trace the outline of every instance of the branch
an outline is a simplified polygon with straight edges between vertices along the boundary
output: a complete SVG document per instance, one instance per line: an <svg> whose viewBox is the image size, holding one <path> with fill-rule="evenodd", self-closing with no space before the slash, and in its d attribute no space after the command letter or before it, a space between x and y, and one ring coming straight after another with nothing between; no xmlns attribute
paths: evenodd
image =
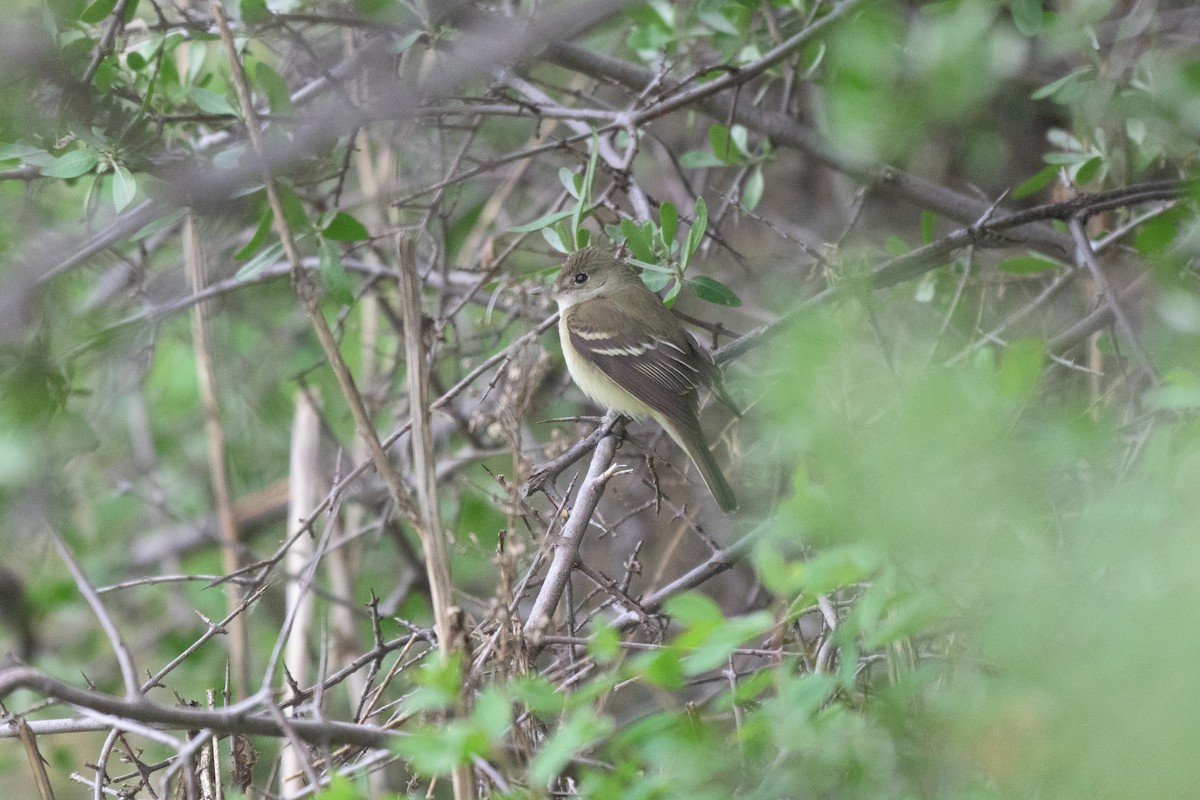
<svg viewBox="0 0 1200 800"><path fill-rule="evenodd" d="M697 109L724 124L739 123L768 137L774 144L798 150L827 166L867 184L878 186L906 198L916 206L929 209L962 222L973 222L985 214L990 204L975 197L954 191L882 163L854 157L840 151L826 139L798 122L791 115L759 109L742 92L733 100L732 114L729 100L714 96L702 96L695 104ZM610 78L636 93L659 79L653 72L635 65L570 44L557 44L547 52L547 58L557 64L589 75ZM1045 225L1025 233L1030 240L1066 253L1071 250L1070 238ZM677 89L668 82L668 89Z"/></svg>
<svg viewBox="0 0 1200 800"><path fill-rule="evenodd" d="M132 654L120 634L83 569L66 543L56 531L51 529L50 534L56 548L76 583L106 634L114 651L125 686L127 698L136 698L143 695L138 683L136 668L134 664Z"/></svg>
<svg viewBox="0 0 1200 800"><path fill-rule="evenodd" d="M617 473L611 468L618 441L618 436L609 434L604 436L596 446L587 475L576 496L575 503L556 543L554 555L545 579L529 613L524 628L525 635L530 638L545 631L558 604L577 560L583 538L609 479ZM618 415L609 410L600 429L609 430Z"/></svg>
<svg viewBox="0 0 1200 800"><path fill-rule="evenodd" d="M213 0L211 5L227 55L251 144L258 159L276 228L292 271L293 287L312 326L354 419L357 433L369 448L376 470L384 480L397 511L411 513L411 504L407 488L387 457L372 424L366 408L320 307L320 291L313 277L303 269L302 261L278 191L243 67L220 0Z"/></svg>
<svg viewBox="0 0 1200 800"><path fill-rule="evenodd" d="M14 667L0 671L0 700L19 689L28 689L70 705L166 729L197 730L207 728L218 734L240 734L282 737L286 734L275 719L257 714L251 715L239 709L219 711L178 706L166 706L151 702L143 697L124 700L99 692L77 688L29 667ZM295 734L306 742L315 743L334 742L374 748L386 748L403 734L371 726L326 720L292 719L289 723ZM10 738L18 734L15 719L0 720L0 737Z"/></svg>
<svg viewBox="0 0 1200 800"><path fill-rule="evenodd" d="M430 427L429 382L417 261L413 241L402 234L397 242L405 351L412 432L411 439L414 477L416 482L418 529L423 547L440 654L447 660L456 648L456 612L444 534L440 519L434 449ZM475 793L474 775L470 765L457 764L451 774L455 800L473 800Z"/></svg>
<svg viewBox="0 0 1200 800"><path fill-rule="evenodd" d="M1149 202L1176 199L1195 188L1196 181L1162 181L1135 185L1097 194L1082 194L1067 201L1043 205L1008 214L987 222L984 217L972 225L956 230L939 240L882 263L872 271L866 281L871 288L886 288L917 277L944 264L948 254L966 247L994 247L1013 243L1005 234L1015 228L1042 221L1083 219L1106 210ZM782 331L791 321L814 306L846 295L862 284L851 280L841 285L824 289L775 321L760 326L716 351L713 357L721 364L737 358ZM1071 251L1077 247L1072 239Z"/></svg>
<svg viewBox="0 0 1200 800"><path fill-rule="evenodd" d="M1088 269L1117 325L1125 336L1139 364L1155 384L1161 383L1161 377L1141 343L1140 338L1125 314L1121 303L1100 266L1090 240L1084 228L1084 222L1082 216L1074 216L1069 223L1069 228L1077 246L1077 259Z"/></svg>
<svg viewBox="0 0 1200 800"><path fill-rule="evenodd" d="M193 308L191 318L191 337L195 361L200 402L204 415L204 430L210 481L215 504L221 547L222 568L226 576L236 574L240 568L239 547L241 537L231 492L225 435L221 420L221 410L216 371L209 339L208 302L200 301ZM185 214L183 228L183 260L190 288L195 295L203 291L206 281L205 251L196 228L195 215L190 210ZM247 630L244 617L238 616L231 620L229 631L229 653L239 700L249 695L250 674ZM243 590L231 581L224 588L228 612L238 608Z"/></svg>
<svg viewBox="0 0 1200 800"><path fill-rule="evenodd" d="M610 623L613 628L626 628L642 620L641 613L655 613L670 596L696 587L734 566L748 551L755 538L754 536L746 536L728 547L715 551L703 562L675 580L659 589L641 601L639 611L626 611Z"/></svg>

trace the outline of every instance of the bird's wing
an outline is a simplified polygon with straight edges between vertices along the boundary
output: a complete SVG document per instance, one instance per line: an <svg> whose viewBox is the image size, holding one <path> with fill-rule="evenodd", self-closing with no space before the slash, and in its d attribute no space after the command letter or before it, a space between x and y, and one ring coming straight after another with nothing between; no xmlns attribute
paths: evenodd
<svg viewBox="0 0 1200 800"><path fill-rule="evenodd" d="M631 316L620 304L604 301L595 301L574 308L568 316L567 325L573 346L580 355L636 398L667 418L685 425L695 425L697 388L705 379L705 368L683 329L674 319L643 315L641 321ZM655 320L648 325L646 319Z"/></svg>

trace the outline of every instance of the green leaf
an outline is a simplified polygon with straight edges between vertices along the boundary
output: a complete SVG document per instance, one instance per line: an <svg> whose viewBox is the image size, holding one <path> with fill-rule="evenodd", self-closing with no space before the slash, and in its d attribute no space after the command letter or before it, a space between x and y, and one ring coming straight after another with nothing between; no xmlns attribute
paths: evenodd
<svg viewBox="0 0 1200 800"><path fill-rule="evenodd" d="M1058 173L1058 166L1050 165L1042 169L1016 187L1012 192L1012 199L1021 199L1037 192L1054 180Z"/></svg>
<svg viewBox="0 0 1200 800"><path fill-rule="evenodd" d="M125 209L133 199L136 193L136 182L129 170L121 165L114 165L114 169L112 181L112 198L115 209L119 212Z"/></svg>
<svg viewBox="0 0 1200 800"><path fill-rule="evenodd" d="M927 633L952 610L951 606L939 596L931 592L919 592L893 605L882 624L875 628L866 638L864 643L868 649L876 649L906 638Z"/></svg>
<svg viewBox="0 0 1200 800"><path fill-rule="evenodd" d="M493 743L502 741L513 721L512 704L509 698L494 686L488 686L475 697L471 714L471 718Z"/></svg>
<svg viewBox="0 0 1200 800"><path fill-rule="evenodd" d="M290 186L282 182L277 185L277 190L285 219L290 227L295 231L307 230L310 228L306 211L302 200Z"/></svg>
<svg viewBox="0 0 1200 800"><path fill-rule="evenodd" d="M544 717L550 717L560 714L563 710L566 698L555 686L539 675L531 673L527 673L513 681L508 685L515 699L525 705L534 713Z"/></svg>
<svg viewBox="0 0 1200 800"><path fill-rule="evenodd" d="M1002 271L1017 274L1026 274L1060 269L1062 264L1041 256L1032 255L1015 257L1003 260L996 267Z"/></svg>
<svg viewBox="0 0 1200 800"><path fill-rule="evenodd" d="M894 235L890 235L885 238L885 247L889 254L894 257L898 257L906 254L911 251L911 246L903 239Z"/></svg>
<svg viewBox="0 0 1200 800"><path fill-rule="evenodd" d="M701 625L716 625L725 622L725 616L716 602L709 597L696 591L687 591L668 599L664 605L665 612L683 625L689 627Z"/></svg>
<svg viewBox="0 0 1200 800"><path fill-rule="evenodd" d="M237 112L224 95L202 87L196 87L189 91L188 96L199 109L210 114L237 116Z"/></svg>
<svg viewBox="0 0 1200 800"><path fill-rule="evenodd" d="M419 687L405 699L405 707L411 710L444 710L453 707L458 701L461 690L461 658L457 655L446 658L439 654L433 654L425 660L414 676Z"/></svg>
<svg viewBox="0 0 1200 800"><path fill-rule="evenodd" d="M426 775L447 775L456 767L470 761L473 756L482 755L487 752L486 735L475 726L464 720L454 720L436 727L425 727L402 739L398 740L394 746L396 752L408 757L416 770Z"/></svg>
<svg viewBox="0 0 1200 800"><path fill-rule="evenodd" d="M1080 184L1086 184L1092 182L1102 170L1102 167L1106 173L1105 160L1100 156L1095 156L1078 165L1074 170L1072 176L1075 181Z"/></svg>
<svg viewBox="0 0 1200 800"><path fill-rule="evenodd" d="M684 687L685 677L679 649L674 647L665 647L642 655L632 665L634 669L655 685L667 689L678 689Z"/></svg>
<svg viewBox="0 0 1200 800"><path fill-rule="evenodd" d="M835 590L848 587L869 577L876 568L875 554L863 549L847 546L825 551L804 563L804 591L811 595L828 594Z"/></svg>
<svg viewBox="0 0 1200 800"><path fill-rule="evenodd" d="M259 61L254 64L253 73L255 81L265 94L270 110L273 114L286 115L294 113L294 107L291 97L291 91L285 79L269 65L264 62Z"/></svg>
<svg viewBox="0 0 1200 800"><path fill-rule="evenodd" d="M266 239L270 232L273 218L272 210L267 205L260 216L256 229L250 240L233 255L235 260L244 260L250 257L261 245Z"/></svg>
<svg viewBox="0 0 1200 800"><path fill-rule="evenodd" d="M54 164L41 169L41 175L48 177L69 179L78 177L94 170L99 162L99 154L87 147L80 147L56 158Z"/></svg>
<svg viewBox="0 0 1200 800"><path fill-rule="evenodd" d="M117 0L95 0L91 4L86 7L81 13L79 18L82 23L93 24L101 22L113 11L117 4Z"/></svg>
<svg viewBox="0 0 1200 800"><path fill-rule="evenodd" d="M1176 368L1164 373L1162 385L1148 390L1143 397L1146 403L1152 408L1167 411L1193 411L1200 407L1200 377L1188 369Z"/></svg>
<svg viewBox="0 0 1200 800"><path fill-rule="evenodd" d="M707 209L703 197L698 197L695 206L695 219L689 231L688 237L681 258L681 268L685 270L691 258L701 245L707 226Z"/></svg>
<svg viewBox="0 0 1200 800"><path fill-rule="evenodd" d="M709 142L713 155L724 165L735 164L739 161L740 153L730 133L730 129L720 124L714 124L709 127L708 136Z"/></svg>
<svg viewBox="0 0 1200 800"><path fill-rule="evenodd" d="M324 238L336 241L361 241L370 239L370 235L365 225L356 218L346 212L338 211L322 232Z"/></svg>
<svg viewBox="0 0 1200 800"><path fill-rule="evenodd" d="M111 91L116 79L116 70L113 57L105 57L100 61L94 74L92 83L96 91L101 94L105 94Z"/></svg>
<svg viewBox="0 0 1200 800"><path fill-rule="evenodd" d="M1041 32L1043 25L1044 13L1041 0L1010 0L1010 9L1015 27L1025 36L1034 36Z"/></svg>
<svg viewBox="0 0 1200 800"><path fill-rule="evenodd" d="M1160 216L1149 220L1139 227L1134 238L1134 247L1144 256L1154 257L1163 255L1174 242L1178 233L1177 220L1164 216Z"/></svg>
<svg viewBox="0 0 1200 800"><path fill-rule="evenodd" d="M738 152L741 157L748 157L751 155L748 142L748 130L744 125L736 124L729 129L730 139L736 147Z"/></svg>
<svg viewBox="0 0 1200 800"><path fill-rule="evenodd" d="M423 37L426 32L419 27L414 30L390 43L388 47L388 52L397 55L402 54ZM392 0L380 0L389 4Z"/></svg>
<svg viewBox="0 0 1200 800"><path fill-rule="evenodd" d="M320 245L318 262L320 275L327 293L333 300L343 305L352 305L354 301L353 293L349 279L343 265L340 252L337 246L330 241L323 240Z"/></svg>
<svg viewBox="0 0 1200 800"><path fill-rule="evenodd" d="M558 176L561 184L572 198L579 199L584 175L580 173L575 172L564 166L559 169Z"/></svg>
<svg viewBox="0 0 1200 800"><path fill-rule="evenodd" d="M682 287L682 283L677 280L672 279L671 285L663 299L663 304L668 308L672 307Z"/></svg>
<svg viewBox="0 0 1200 800"><path fill-rule="evenodd" d="M610 719L597 716L590 708L582 708L570 717L551 734L529 766L529 780L533 785L545 786L557 777L570 760L612 730L613 724Z"/></svg>
<svg viewBox="0 0 1200 800"><path fill-rule="evenodd" d="M930 303L936 296L936 271L930 271L923 275L914 290L914 300L919 303Z"/></svg>
<svg viewBox="0 0 1200 800"><path fill-rule="evenodd" d="M1041 376L1045 359L1045 342L1039 339L1023 338L1011 342L1004 352L999 371L999 388L1002 395L1020 400L1031 399Z"/></svg>
<svg viewBox="0 0 1200 800"><path fill-rule="evenodd" d="M685 674L694 676L722 666L733 652L747 642L760 636L772 627L774 622L770 612L761 611L727 619L723 624L717 625L708 630L694 630L682 634L677 641L681 647L694 647L693 651L682 661Z"/></svg>
<svg viewBox="0 0 1200 800"><path fill-rule="evenodd" d="M669 201L664 201L660 207L659 213L660 227L663 241L668 245L673 242L677 231L678 221L678 213L674 204Z"/></svg>
<svg viewBox="0 0 1200 800"><path fill-rule="evenodd" d="M240 0L240 11L242 22L246 24L259 24L268 21L271 15L265 0Z"/></svg>
<svg viewBox="0 0 1200 800"><path fill-rule="evenodd" d="M669 272L649 271L643 271L642 276L643 283L653 292L660 292L673 278Z"/></svg>
<svg viewBox="0 0 1200 800"><path fill-rule="evenodd" d="M1038 89L1031 94L1030 99L1037 100L1048 98L1054 95L1066 86L1083 76L1093 71L1094 67L1090 66L1084 66Z"/></svg>
<svg viewBox="0 0 1200 800"><path fill-rule="evenodd" d="M733 36L739 36L740 32L736 25L722 14L715 10L705 10L702 8L697 15L699 20L712 29L717 32Z"/></svg>
<svg viewBox="0 0 1200 800"><path fill-rule="evenodd" d="M751 170L742 194L741 207L747 211L752 211L760 204L765 188L765 181L761 165L757 165Z"/></svg>
<svg viewBox="0 0 1200 800"><path fill-rule="evenodd" d="M621 650L620 645L621 641L619 632L615 629L606 625L600 625L589 638L587 648L589 653L600 663L605 664L614 662L620 656Z"/></svg>
<svg viewBox="0 0 1200 800"><path fill-rule="evenodd" d="M511 233L526 233L542 229L573 215L575 209L568 209L560 211L548 213L528 223L507 229Z"/></svg>
<svg viewBox="0 0 1200 800"><path fill-rule="evenodd" d="M693 169L713 167L723 167L728 165L723 161L708 151L687 151L680 156L680 165L687 169Z"/></svg>
<svg viewBox="0 0 1200 800"><path fill-rule="evenodd" d="M313 796L313 800L360 800L361 794L359 789L349 777L335 774L330 781L329 785Z"/></svg>
<svg viewBox="0 0 1200 800"><path fill-rule="evenodd" d="M566 242L562 239L558 230L553 227L543 227L541 232L546 242L555 250L563 254L567 254L571 251L567 246Z"/></svg>
<svg viewBox="0 0 1200 800"><path fill-rule="evenodd" d="M641 261L651 262L655 259L652 239L648 230L644 227L639 225L631 219L623 218L620 223L620 228L626 239L626 242L635 258Z"/></svg>
<svg viewBox="0 0 1200 800"><path fill-rule="evenodd" d="M932 242L936 230L937 216L933 211L927 209L921 211L920 218L920 240L923 246Z"/></svg>
<svg viewBox="0 0 1200 800"><path fill-rule="evenodd" d="M593 129L590 155L579 190L579 196L571 218L571 223L568 236L562 237L564 241L578 241L578 234L581 228L582 222L590 210L590 202L599 152L599 142L598 133Z"/></svg>
<svg viewBox="0 0 1200 800"><path fill-rule="evenodd" d="M185 213L185 209L177 209L177 210L155 220L149 223L140 229L131 237L133 241L140 241L157 232L171 227L175 225L181 220Z"/></svg>
<svg viewBox="0 0 1200 800"><path fill-rule="evenodd" d="M248 281L254 278L266 268L278 262L283 254L283 246L281 242L276 242L261 253L248 261L235 273L235 279L242 281Z"/></svg>
<svg viewBox="0 0 1200 800"><path fill-rule="evenodd" d="M729 288L715 279L707 276L700 275L687 278L687 283L697 296L706 301L723 306L737 307L742 304L740 298Z"/></svg>
<svg viewBox="0 0 1200 800"><path fill-rule="evenodd" d="M23 161L27 158L41 154L46 154L45 149L19 143L7 143L5 144L0 144L0 161L7 160L18 159Z"/></svg>

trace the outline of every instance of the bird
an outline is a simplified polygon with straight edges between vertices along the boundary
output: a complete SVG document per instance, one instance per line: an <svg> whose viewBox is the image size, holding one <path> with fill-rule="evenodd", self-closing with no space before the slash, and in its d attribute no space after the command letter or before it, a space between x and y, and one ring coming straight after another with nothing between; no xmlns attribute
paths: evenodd
<svg viewBox="0 0 1200 800"><path fill-rule="evenodd" d="M559 335L568 370L575 384L591 399L630 418L653 418L693 461L719 508L727 513L737 509L736 497L705 440L698 416L698 388L707 386L720 401L737 411L723 389L718 368L710 354L698 344L660 300L643 282L634 268L600 247L588 247L570 254L552 286L552 293L560 310Z"/></svg>

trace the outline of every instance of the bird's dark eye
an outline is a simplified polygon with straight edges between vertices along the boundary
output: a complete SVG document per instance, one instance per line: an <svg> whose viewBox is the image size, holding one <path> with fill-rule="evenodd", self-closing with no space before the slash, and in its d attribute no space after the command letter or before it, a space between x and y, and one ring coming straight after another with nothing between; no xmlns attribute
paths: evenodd
<svg viewBox="0 0 1200 800"><path fill-rule="evenodd" d="M587 282L589 277L587 273L579 272L574 277L574 281L576 285L581 285Z"/></svg>

